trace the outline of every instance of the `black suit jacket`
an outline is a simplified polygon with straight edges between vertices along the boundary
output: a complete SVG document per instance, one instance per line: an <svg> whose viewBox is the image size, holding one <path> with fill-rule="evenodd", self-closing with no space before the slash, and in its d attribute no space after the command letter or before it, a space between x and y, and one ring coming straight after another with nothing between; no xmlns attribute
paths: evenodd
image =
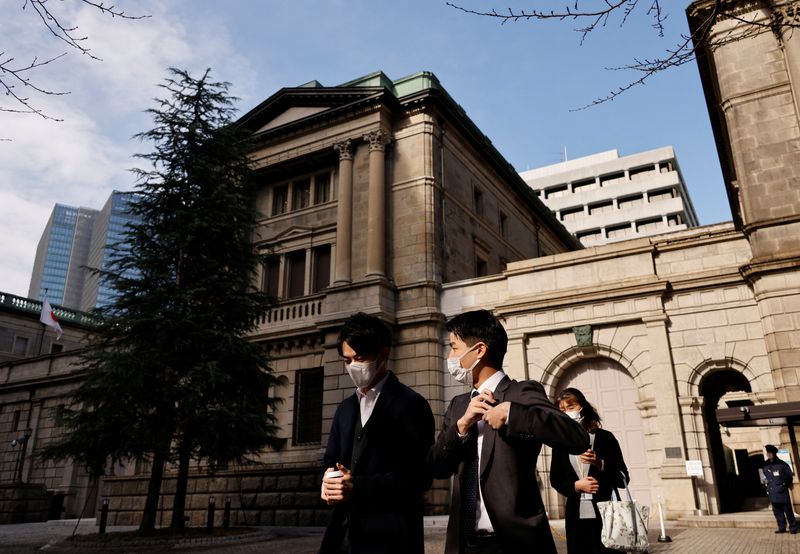
<svg viewBox="0 0 800 554"><path fill-rule="evenodd" d="M618 441L611 432L598 427L595 431L593 450L604 463L602 471L594 466L589 466L588 476L594 477L598 482L598 490L593 497L593 505L598 518L597 502L610 500L613 488L625 487L621 471L625 473L625 480L629 480L628 471ZM562 495L566 497L566 519L572 521L579 519L580 493L575 491L574 486L579 477L569 459L569 454L565 449L553 448L550 472L550 480L553 487Z"/></svg>
<svg viewBox="0 0 800 554"><path fill-rule="evenodd" d="M360 553L424 553L423 518L423 494L430 486L432 479L425 465L426 455L434 439L435 427L430 407L423 397L402 383L390 372L363 433L360 454L351 468L356 420L360 415L359 403L355 393L340 403L335 414L324 457L324 468L333 467L338 461L353 472L353 488L351 501L335 506L320 549L321 553L340 552L346 524L351 552Z"/></svg>
<svg viewBox="0 0 800 554"><path fill-rule="evenodd" d="M547 398L541 385L534 381L517 382L505 376L494 391L494 398L499 402L510 401L511 405L508 423L497 432L486 424L482 446L480 476L483 500L494 529L503 544L504 553L535 552L544 554L556 552L536 480L536 464L542 443L576 453L584 452L588 447L588 436L581 426L555 408ZM447 409L442 429L429 454L429 462L435 478L448 478L455 474L459 475L453 483L445 552L451 554L464 552L464 540L459 536L460 522L460 492L464 478L465 441L457 435L457 421L465 412L471 396L467 393L454 398Z"/></svg>

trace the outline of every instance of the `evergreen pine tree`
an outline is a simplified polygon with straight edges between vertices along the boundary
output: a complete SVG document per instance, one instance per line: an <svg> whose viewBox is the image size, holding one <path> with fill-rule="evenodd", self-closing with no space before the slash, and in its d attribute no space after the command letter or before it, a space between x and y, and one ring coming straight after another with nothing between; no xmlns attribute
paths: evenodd
<svg viewBox="0 0 800 554"><path fill-rule="evenodd" d="M237 460L276 444L277 428L272 410L279 399L268 396L280 380L270 371L262 347L246 337L268 306L268 299L254 287L256 268L262 261L253 244L252 235L256 220L255 187L248 160L247 139L232 121L234 99L228 95L228 83L211 82L208 69L198 80L181 70L173 69L162 86L168 95L150 110L155 127L136 136L153 144L153 152L138 156L149 162L149 169L134 169L138 182L132 209L138 222L131 225L124 248L117 248L113 268L101 274L114 285L118 296L103 312L103 322L84 357L85 379L74 396L75 407L65 415L66 435L44 453L48 458L69 457L84 464L95 475L101 474L109 460L148 459L151 463L150 481L140 531L153 531L165 462L177 461L179 467L171 527L182 529L189 468L192 460L202 461L211 471L220 463Z"/></svg>

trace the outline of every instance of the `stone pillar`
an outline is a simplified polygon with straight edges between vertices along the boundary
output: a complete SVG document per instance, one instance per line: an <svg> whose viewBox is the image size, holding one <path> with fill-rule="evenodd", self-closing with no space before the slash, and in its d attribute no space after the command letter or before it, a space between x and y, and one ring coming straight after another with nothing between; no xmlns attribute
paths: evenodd
<svg viewBox="0 0 800 554"><path fill-rule="evenodd" d="M774 7L772 17L776 28L780 30L781 44L784 54L784 59L794 102L795 116L800 121L800 33L795 32L800 24L800 6L793 2L788 2L783 5Z"/></svg>
<svg viewBox="0 0 800 554"><path fill-rule="evenodd" d="M385 179L385 146L388 142L386 132L380 129L364 135L364 139L369 142L369 178L368 201L368 227L366 276L384 276L385 256L386 216L385 210L386 202Z"/></svg>
<svg viewBox="0 0 800 554"><path fill-rule="evenodd" d="M339 154L339 158L337 206L337 228L334 276L333 284L349 284L351 280L352 226L353 182L353 146L351 140L346 140L333 145Z"/></svg>

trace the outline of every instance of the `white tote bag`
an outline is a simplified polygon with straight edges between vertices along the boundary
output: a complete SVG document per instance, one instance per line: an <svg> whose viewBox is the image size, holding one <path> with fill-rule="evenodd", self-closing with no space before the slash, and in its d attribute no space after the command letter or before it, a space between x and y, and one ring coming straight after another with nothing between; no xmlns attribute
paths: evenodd
<svg viewBox="0 0 800 554"><path fill-rule="evenodd" d="M601 541L604 546L611 549L640 553L648 552L649 542L647 534L647 528L649 517L649 506L638 506L631 496L629 487L626 481L627 500L621 500L616 489L612 495L612 500L596 503L600 514L602 525Z"/></svg>

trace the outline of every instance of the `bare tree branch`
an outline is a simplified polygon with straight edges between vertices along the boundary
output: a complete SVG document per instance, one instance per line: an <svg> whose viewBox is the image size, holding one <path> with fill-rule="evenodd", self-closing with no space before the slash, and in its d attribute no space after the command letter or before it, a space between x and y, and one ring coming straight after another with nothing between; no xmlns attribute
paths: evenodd
<svg viewBox="0 0 800 554"><path fill-rule="evenodd" d="M727 44L772 31L781 40L781 33L786 29L794 29L800 27L796 20L782 20L774 14L767 23L745 19L735 13L727 1L715 0L711 9L693 33L689 35L681 34L674 48L667 48L662 56L651 59L635 59L629 64L605 69L617 71L637 71L640 76L581 107L570 111L577 111L613 100L634 87L645 84L650 77L665 70L683 65L695 60L698 49L714 50ZM536 20L569 20L587 23L574 29L581 34L580 45L584 42L589 34L606 25L614 15L618 17L620 27L625 25L634 11L640 4L640 0L603 0L598 8L581 8L581 0L575 0L561 11L526 10L515 11L510 8L502 12L492 9L488 11L476 11L448 2L450 7L469 14L497 19L502 23ZM652 0L645 14L652 20L651 26L660 38L665 37L665 25L669 16L662 9L660 0ZM711 31L717 23L724 19L745 23L744 29L740 28L711 38Z"/></svg>
<svg viewBox="0 0 800 554"><path fill-rule="evenodd" d="M58 96L68 94L68 92L51 90L38 84L33 80L36 71L66 56L67 52L41 60L35 54L28 63L19 63L14 56L4 51L0 53L0 91L10 102L9 106L0 104L0 112L34 114L51 121L62 121L59 118L49 115L34 104L30 97L34 94L49 96ZM67 24L55 14L48 4L49 0L24 0L21 7L23 11L30 8L38 17L42 24L54 37L73 49L95 60L101 59L92 53L86 44L88 37L78 33L78 27ZM76 0L112 18L116 17L133 20L151 17L148 15L129 15L114 6L92 0Z"/></svg>

